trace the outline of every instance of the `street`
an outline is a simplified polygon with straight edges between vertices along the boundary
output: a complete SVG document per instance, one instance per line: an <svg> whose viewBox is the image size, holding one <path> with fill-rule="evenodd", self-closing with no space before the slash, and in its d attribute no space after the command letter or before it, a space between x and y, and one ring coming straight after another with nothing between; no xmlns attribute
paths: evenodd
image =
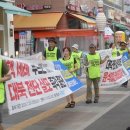
<svg viewBox="0 0 130 130"><path fill-rule="evenodd" d="M75 108L63 108L66 104L65 99L61 99L30 110L22 112L12 115L8 115L7 109L7 105L6 104L4 105L3 124L6 129L7 130L75 130L96 130L94 129L103 130L125 130L129 125L130 127L130 101L129 103L130 97L130 87L126 88L118 87L106 89L101 89L100 92L100 100L98 104L97 103L87 104L85 102L85 93L86 89L84 85L84 88L80 89L76 94L76 104Z"/></svg>

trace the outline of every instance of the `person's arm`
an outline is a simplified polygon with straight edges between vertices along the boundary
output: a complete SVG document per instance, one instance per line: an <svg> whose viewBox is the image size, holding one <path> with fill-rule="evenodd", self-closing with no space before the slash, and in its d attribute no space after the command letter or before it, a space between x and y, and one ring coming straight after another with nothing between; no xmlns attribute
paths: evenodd
<svg viewBox="0 0 130 130"><path fill-rule="evenodd" d="M59 49L57 49L57 59L60 59L61 57L61 53Z"/></svg>
<svg viewBox="0 0 130 130"><path fill-rule="evenodd" d="M2 77L0 78L0 82L4 82L11 79L11 75L8 67L5 61L2 61Z"/></svg>
<svg viewBox="0 0 130 130"><path fill-rule="evenodd" d="M100 64L103 64L109 57L110 56L106 56L102 61L101 56L100 59L101 59L100 62L101 60Z"/></svg>

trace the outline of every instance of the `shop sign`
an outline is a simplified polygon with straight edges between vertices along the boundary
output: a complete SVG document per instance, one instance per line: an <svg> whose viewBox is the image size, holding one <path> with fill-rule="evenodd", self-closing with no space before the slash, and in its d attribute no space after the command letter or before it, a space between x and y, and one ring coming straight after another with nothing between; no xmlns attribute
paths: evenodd
<svg viewBox="0 0 130 130"><path fill-rule="evenodd" d="M28 10L32 11L37 10L50 9L51 9L51 5L26 5L23 3L19 4L17 4L17 7Z"/></svg>
<svg viewBox="0 0 130 130"><path fill-rule="evenodd" d="M67 7L67 9L72 10L70 11L75 11L80 12L81 11L80 6L80 4L78 0L69 0Z"/></svg>

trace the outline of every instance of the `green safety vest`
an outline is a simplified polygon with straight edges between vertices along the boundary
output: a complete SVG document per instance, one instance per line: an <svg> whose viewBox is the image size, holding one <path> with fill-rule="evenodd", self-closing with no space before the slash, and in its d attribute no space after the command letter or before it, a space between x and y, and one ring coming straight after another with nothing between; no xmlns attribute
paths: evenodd
<svg viewBox="0 0 130 130"><path fill-rule="evenodd" d="M76 59L78 66L79 69L81 67L81 63L80 59L82 55L82 51L78 51L80 52L71 52L73 53L71 55Z"/></svg>
<svg viewBox="0 0 130 130"><path fill-rule="evenodd" d="M88 67L88 75L90 79L92 79L100 77L101 73L100 75L100 62L101 58L100 60L100 55L101 54L97 53L93 55L92 54L88 54L87 57L87 59L90 65L90 67Z"/></svg>
<svg viewBox="0 0 130 130"><path fill-rule="evenodd" d="M49 51L47 47L46 49L46 60L55 61L57 61L57 47L55 47L53 51Z"/></svg>
<svg viewBox="0 0 130 130"><path fill-rule="evenodd" d="M74 64L74 59L71 55L70 59L66 60L65 60L61 58L60 61L60 62L66 66L68 70L74 69L75 65ZM73 72L73 75L76 76L76 72Z"/></svg>
<svg viewBox="0 0 130 130"><path fill-rule="evenodd" d="M122 54L129 51L127 49L123 50L121 50L119 49L118 51L120 55L124 55Z"/></svg>
<svg viewBox="0 0 130 130"><path fill-rule="evenodd" d="M117 52L118 52L116 48L115 48L113 49L112 50L112 57L117 57Z"/></svg>
<svg viewBox="0 0 130 130"><path fill-rule="evenodd" d="M2 83L0 83L0 104L4 103L5 101L5 91L4 84ZM2 59L0 59L0 78L2 78Z"/></svg>

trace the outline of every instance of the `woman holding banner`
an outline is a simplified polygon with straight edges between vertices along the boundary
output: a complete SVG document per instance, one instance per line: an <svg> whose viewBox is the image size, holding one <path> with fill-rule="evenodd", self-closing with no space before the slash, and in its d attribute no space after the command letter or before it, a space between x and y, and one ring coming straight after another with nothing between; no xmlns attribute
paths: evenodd
<svg viewBox="0 0 130 130"><path fill-rule="evenodd" d="M75 58L74 59L72 55L71 57L71 49L68 47L64 47L63 50L63 58L60 59L61 63L65 65L68 69L71 74L75 76L76 76L76 71L78 70L78 66L77 62ZM65 108L74 108L75 107L74 94L70 94L70 95L66 97L67 102L67 106L66 104Z"/></svg>

